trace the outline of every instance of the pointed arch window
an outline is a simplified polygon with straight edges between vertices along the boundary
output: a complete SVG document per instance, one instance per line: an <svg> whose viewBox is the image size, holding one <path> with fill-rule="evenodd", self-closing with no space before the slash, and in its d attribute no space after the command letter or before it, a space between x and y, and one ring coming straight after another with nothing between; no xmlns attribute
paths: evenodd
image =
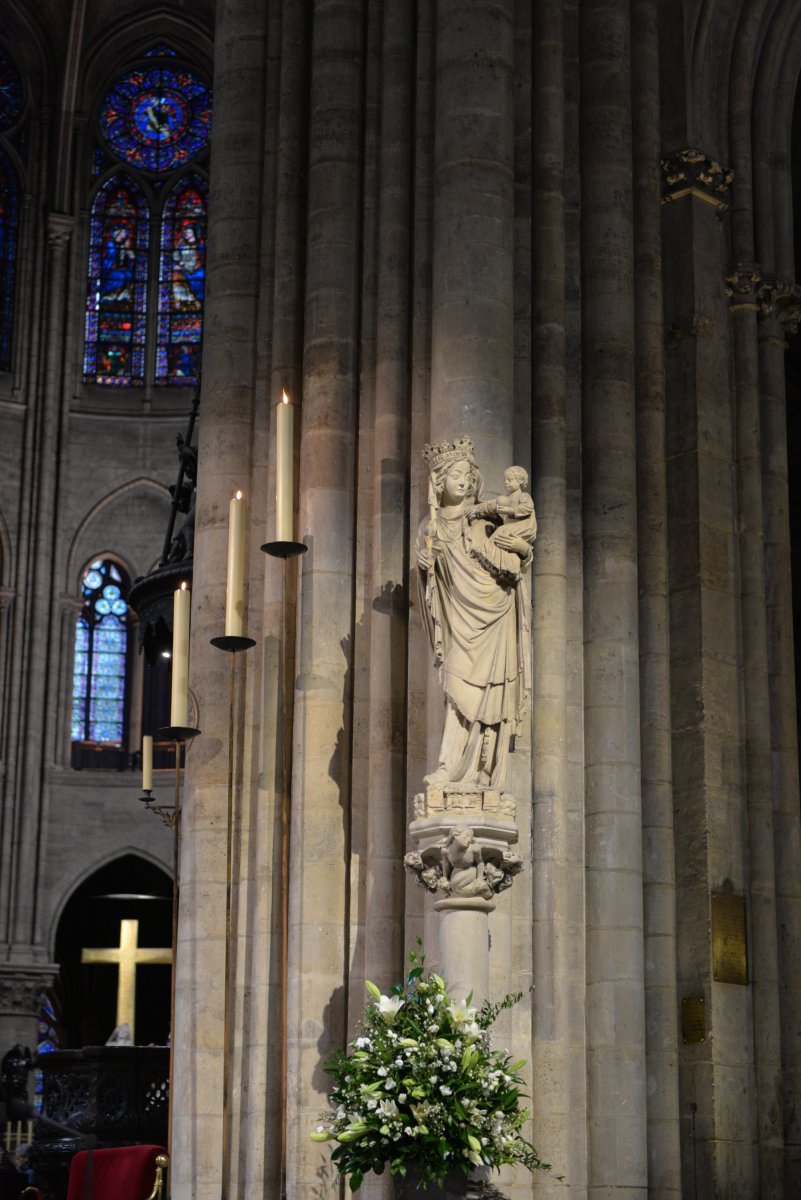
<svg viewBox="0 0 801 1200"><path fill-rule="evenodd" d="M72 697L72 743L90 743L111 748L123 749L127 740L127 703L130 630L126 597L130 582L122 568L111 559L97 559L85 569L82 579L83 604L76 623L75 652Z"/></svg>
<svg viewBox="0 0 801 1200"><path fill-rule="evenodd" d="M204 171L209 152L212 91L196 71L183 63L172 47L161 42L144 52L142 59L117 76L103 94L98 107L91 170L96 179L116 172L101 185L92 209L84 371L84 382L115 386L194 386L199 378L205 283L207 187ZM148 247L148 229L154 234Z"/></svg>
<svg viewBox="0 0 801 1200"><path fill-rule="evenodd" d="M143 382L146 335L149 222L148 206L142 191L136 181L124 175L117 175L106 181L99 190L92 206L84 365L84 381L119 386L139 385Z"/></svg>
<svg viewBox="0 0 801 1200"><path fill-rule="evenodd" d="M0 370L8 372L11 368L11 344L14 315L14 287L19 217L19 187L16 173L7 153L0 147Z"/></svg>
<svg viewBox="0 0 801 1200"><path fill-rule="evenodd" d="M161 233L156 364L156 383L177 385L194 384L198 378L205 288L207 183L198 175L192 174L180 180L168 197L163 210Z"/></svg>

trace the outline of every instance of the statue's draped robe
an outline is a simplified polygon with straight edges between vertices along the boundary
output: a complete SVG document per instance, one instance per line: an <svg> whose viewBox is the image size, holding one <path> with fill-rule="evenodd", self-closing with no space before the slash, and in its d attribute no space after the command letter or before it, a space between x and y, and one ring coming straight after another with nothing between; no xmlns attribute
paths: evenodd
<svg viewBox="0 0 801 1200"><path fill-rule="evenodd" d="M464 514L467 505L437 511L434 569L420 572L422 599L429 634L445 695L459 716L469 738L458 765L451 763L450 779L471 782L480 749L475 742L487 727L497 727L498 739L492 784L502 783L510 734L515 732L530 695L530 630L527 580L502 581L488 569L488 527L482 519L469 524ZM425 548L425 522L422 527L417 547ZM449 728L446 723L441 764L449 757L444 750Z"/></svg>

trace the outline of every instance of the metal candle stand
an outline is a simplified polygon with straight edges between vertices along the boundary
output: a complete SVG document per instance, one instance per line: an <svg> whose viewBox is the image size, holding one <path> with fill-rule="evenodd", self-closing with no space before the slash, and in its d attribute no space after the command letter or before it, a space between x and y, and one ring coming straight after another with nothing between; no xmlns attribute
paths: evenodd
<svg viewBox="0 0 801 1200"><path fill-rule="evenodd" d="M291 739L284 730L281 748L281 884L282 910L281 972L282 1020L281 1047L281 1108L280 1189L281 1195L286 1195L286 1119L287 1097L286 1086L287 1064L287 954L288 932L288 885L289 863L290 812L288 780L291 767ZM277 540L262 544L261 549L269 556L284 559L281 582L281 653L285 655L288 642L286 570L288 559L307 553L308 547L304 542ZM288 674L282 659L281 664L281 706L284 713L290 712L290 708L286 682Z"/></svg>
<svg viewBox="0 0 801 1200"><path fill-rule="evenodd" d="M171 726L156 731L156 737L175 742L175 783L174 806L152 804L153 789L144 789L140 799L148 810L158 815L164 824L173 831L174 869L173 878L172 934L173 960L171 974L170 1005L170 1052L169 1071L170 1085L168 1097L168 1157L172 1162L172 1123L174 1047L175 1043L175 996L179 891L180 842L181 834L181 812L180 793L181 763L180 758L181 746L200 734L200 730L193 727Z"/></svg>
<svg viewBox="0 0 801 1200"><path fill-rule="evenodd" d="M256 645L255 640L249 637L226 635L210 639L212 646L231 655L227 797L227 849L224 1001L222 1193L224 1200L230 1165L230 1138L229 1121L231 1036L230 1001L232 965L232 894L235 833L238 814L234 784L234 759L236 692L236 672L235 655ZM179 874L179 854L181 818L180 787L180 746L201 733L194 727L171 726L156 732L162 739L176 742L175 803L171 806L153 804L153 789L144 789L140 799L147 809L158 815L174 834L173 946L173 963L171 997L170 1079L173 1079L174 1022ZM282 871L283 976L286 983L287 900L289 823L287 776L287 740L285 736L282 754ZM285 560L299 556L308 550L306 543L280 540L266 543L260 547L268 555ZM282 647L287 645L285 570L282 574ZM282 1043L282 1099L285 1110L286 1038ZM172 1127L172 1091L171 1087L169 1120L170 1136ZM282 1148L282 1165L285 1156Z"/></svg>
<svg viewBox="0 0 801 1200"><path fill-rule="evenodd" d="M234 786L234 743L236 700L236 672L235 655L256 645L255 640L244 636L224 635L210 639L211 645L231 655L230 668L228 762L227 779L227 852L224 993L223 1100L222 1188L221 1195L225 1198L230 1162L229 1102L230 1096L230 1061L231 1039L230 1002L232 955L232 900L233 860L237 811Z"/></svg>

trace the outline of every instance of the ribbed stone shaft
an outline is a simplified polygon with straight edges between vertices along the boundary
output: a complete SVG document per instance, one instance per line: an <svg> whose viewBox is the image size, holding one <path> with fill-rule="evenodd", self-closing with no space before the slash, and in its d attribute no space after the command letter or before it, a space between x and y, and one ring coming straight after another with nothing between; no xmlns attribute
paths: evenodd
<svg viewBox="0 0 801 1200"><path fill-rule="evenodd" d="M631 1197L646 1195L645 1068L637 568L636 449L634 399L634 345L629 4L621 0L590 0L581 9L582 95L581 162L582 166L583 456L585 697L587 1065L588 1087L588 1184L595 1197L613 1196L623 1187Z"/></svg>

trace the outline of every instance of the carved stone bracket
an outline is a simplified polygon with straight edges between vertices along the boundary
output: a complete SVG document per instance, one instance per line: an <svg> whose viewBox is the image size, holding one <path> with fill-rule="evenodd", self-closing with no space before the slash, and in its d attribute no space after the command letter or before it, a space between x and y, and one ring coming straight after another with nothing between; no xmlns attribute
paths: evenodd
<svg viewBox="0 0 801 1200"><path fill-rule="evenodd" d="M470 907L491 911L494 896L511 886L514 877L522 868L522 858L509 849L519 838L514 818L515 801L513 796L492 789L454 784L430 785L426 793L415 796L415 817L410 826L410 835L418 848L404 857L405 868L415 874L420 885L439 898L436 907Z"/></svg>
<svg viewBox="0 0 801 1200"><path fill-rule="evenodd" d="M663 176L663 204L672 203L686 196L693 196L713 206L721 219L728 210L728 191L734 176L732 169L710 158L698 149L686 148L668 155L661 160Z"/></svg>

